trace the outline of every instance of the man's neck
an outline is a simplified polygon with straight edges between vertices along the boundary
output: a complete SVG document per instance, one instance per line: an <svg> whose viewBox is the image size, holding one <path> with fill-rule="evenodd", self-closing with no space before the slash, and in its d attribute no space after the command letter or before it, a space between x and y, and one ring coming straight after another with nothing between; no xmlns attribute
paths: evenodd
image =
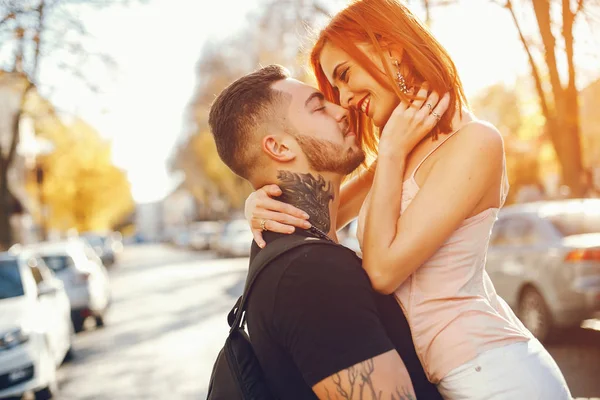
<svg viewBox="0 0 600 400"><path fill-rule="evenodd" d="M292 205L306 212L310 217L309 222L316 228L326 234L332 239L337 241L336 228L336 219L339 202L339 193L340 181L326 176L326 174L310 173L302 173L285 170L278 170L277 173L278 184L282 191L282 195L277 199Z"/></svg>

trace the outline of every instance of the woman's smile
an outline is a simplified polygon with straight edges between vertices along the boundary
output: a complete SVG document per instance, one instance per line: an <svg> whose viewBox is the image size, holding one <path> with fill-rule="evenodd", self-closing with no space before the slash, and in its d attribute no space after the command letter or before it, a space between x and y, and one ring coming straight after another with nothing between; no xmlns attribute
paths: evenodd
<svg viewBox="0 0 600 400"><path fill-rule="evenodd" d="M361 99L357 105L357 108L361 110L365 115L368 115L370 103L370 99L371 99L370 95L366 95L363 99Z"/></svg>

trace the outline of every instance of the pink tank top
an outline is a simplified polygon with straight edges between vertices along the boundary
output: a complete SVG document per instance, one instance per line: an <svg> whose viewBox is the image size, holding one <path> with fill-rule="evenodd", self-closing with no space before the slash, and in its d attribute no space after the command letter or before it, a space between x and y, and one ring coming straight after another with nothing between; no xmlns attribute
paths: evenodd
<svg viewBox="0 0 600 400"><path fill-rule="evenodd" d="M490 208L478 214L466 219L438 250L394 292L408 320L416 350L429 380L436 384L452 370L471 360L484 351L513 343L531 340L533 336L521 323L507 304L496 293L493 285L485 269L486 256L492 228L498 215L499 208ZM452 136L455 131L431 151L418 165L410 177L403 184L401 213L408 208L420 189L414 177L423 162ZM359 215L358 236L361 246L365 214L364 203ZM508 181L504 170L502 182L502 206L508 191Z"/></svg>

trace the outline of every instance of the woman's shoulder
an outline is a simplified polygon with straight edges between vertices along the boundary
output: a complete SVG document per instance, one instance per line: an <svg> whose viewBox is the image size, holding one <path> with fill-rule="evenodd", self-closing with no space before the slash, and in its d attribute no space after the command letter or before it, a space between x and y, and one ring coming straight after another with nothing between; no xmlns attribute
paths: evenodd
<svg viewBox="0 0 600 400"><path fill-rule="evenodd" d="M502 136L498 129L492 124L486 121L480 120L473 120L466 124L456 132L452 145L456 153L464 154L466 152L473 152L483 157L502 157L504 152L504 144Z"/></svg>

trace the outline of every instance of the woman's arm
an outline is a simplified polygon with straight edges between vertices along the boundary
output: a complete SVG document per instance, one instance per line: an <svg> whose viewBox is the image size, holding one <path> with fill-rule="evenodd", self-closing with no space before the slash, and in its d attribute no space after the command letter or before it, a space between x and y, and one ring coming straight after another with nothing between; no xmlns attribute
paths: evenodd
<svg viewBox="0 0 600 400"><path fill-rule="evenodd" d="M402 178L398 175L399 166L403 171L406 152L389 150L392 141L385 143L388 149L379 152L378 165L373 182L371 198L366 217L363 251L363 266L367 272L375 289L383 293L391 293L419 267L438 250L466 218L470 216L489 189L495 185L503 164L503 143L500 134L492 127L481 124L468 124L456 135L446 156L435 163L421 189L405 212L401 215Z"/></svg>
<svg viewBox="0 0 600 400"><path fill-rule="evenodd" d="M372 184L376 166L376 161L368 167L368 169L361 171L358 175L354 177L347 183L342 186L340 192L340 204L338 209L336 230L340 230L359 214L362 205L370 189Z"/></svg>

